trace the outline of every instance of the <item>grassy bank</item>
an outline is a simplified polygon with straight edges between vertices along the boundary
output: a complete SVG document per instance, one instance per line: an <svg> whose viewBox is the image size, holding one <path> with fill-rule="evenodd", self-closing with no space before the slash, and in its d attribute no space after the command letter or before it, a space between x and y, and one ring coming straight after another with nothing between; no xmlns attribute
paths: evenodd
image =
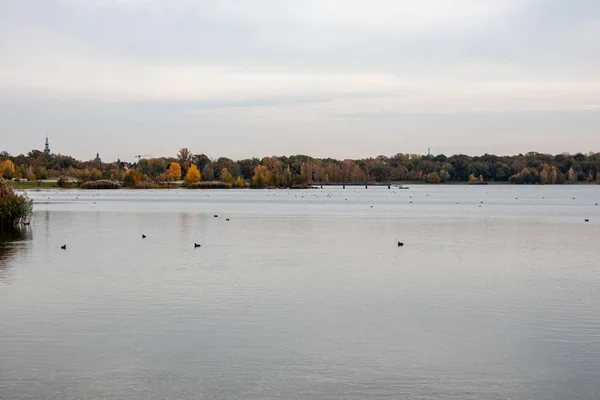
<svg viewBox="0 0 600 400"><path fill-rule="evenodd" d="M15 189L19 190L24 189L28 189L59 188L56 182L29 181L20 181L18 182L14 181L10 181L10 186ZM64 186L67 187L75 187L71 183L71 186Z"/></svg>

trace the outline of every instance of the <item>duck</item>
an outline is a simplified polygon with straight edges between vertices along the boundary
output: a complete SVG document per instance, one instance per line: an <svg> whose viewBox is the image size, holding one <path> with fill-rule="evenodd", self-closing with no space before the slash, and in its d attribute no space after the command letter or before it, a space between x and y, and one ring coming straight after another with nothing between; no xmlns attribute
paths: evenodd
<svg viewBox="0 0 600 400"><path fill-rule="evenodd" d="M230 218L226 218L226 221L229 222L230 220Z"/></svg>
<svg viewBox="0 0 600 400"><path fill-rule="evenodd" d="M194 248L198 248L202 246L201 245L196 243L194 243Z"/></svg>
<svg viewBox="0 0 600 400"><path fill-rule="evenodd" d="M216 214L215 213L214 218L218 218L218 215Z"/></svg>
<svg viewBox="0 0 600 400"><path fill-rule="evenodd" d="M62 246L61 247L62 250L66 250L66 244Z"/></svg>
<svg viewBox="0 0 600 400"><path fill-rule="evenodd" d="M145 239L146 237L146 235L144 234L142 234L142 239Z"/></svg>
<svg viewBox="0 0 600 400"><path fill-rule="evenodd" d="M589 219L585 219L585 222L589 222Z"/></svg>
<svg viewBox="0 0 600 400"><path fill-rule="evenodd" d="M398 247L400 247L404 246L404 243L402 242L398 242Z"/></svg>

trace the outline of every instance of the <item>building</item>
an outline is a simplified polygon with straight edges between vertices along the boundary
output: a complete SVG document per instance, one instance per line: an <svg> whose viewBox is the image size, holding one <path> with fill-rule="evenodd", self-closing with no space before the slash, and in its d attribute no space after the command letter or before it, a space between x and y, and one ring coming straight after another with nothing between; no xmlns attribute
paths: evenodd
<svg viewBox="0 0 600 400"><path fill-rule="evenodd" d="M44 149L44 153L49 154L50 152L48 136L46 136L45 146Z"/></svg>

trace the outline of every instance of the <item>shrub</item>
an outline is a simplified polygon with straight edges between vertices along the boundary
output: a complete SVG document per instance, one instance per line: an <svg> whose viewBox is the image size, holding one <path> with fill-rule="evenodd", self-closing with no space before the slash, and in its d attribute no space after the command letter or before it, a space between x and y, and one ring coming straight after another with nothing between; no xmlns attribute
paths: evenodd
<svg viewBox="0 0 600 400"><path fill-rule="evenodd" d="M290 187L293 189L311 189L313 185L305 183L300 183L302 184L294 184Z"/></svg>
<svg viewBox="0 0 600 400"><path fill-rule="evenodd" d="M97 180L95 181L91 181L85 182L80 185L80 188L85 189L95 189L93 190L102 189L118 189L121 187L119 183L108 180Z"/></svg>
<svg viewBox="0 0 600 400"><path fill-rule="evenodd" d="M65 178L64 177L60 177L56 182L57 186L62 188L66 186L67 184L67 182Z"/></svg>
<svg viewBox="0 0 600 400"><path fill-rule="evenodd" d="M188 188L193 189L229 189L233 186L232 185L224 182L214 181L210 181L206 182L199 182L193 183L188 185Z"/></svg>
<svg viewBox="0 0 600 400"><path fill-rule="evenodd" d="M28 221L31 216L33 209L33 202L25 195L17 195L14 191L4 179L0 179L0 227L11 226Z"/></svg>
<svg viewBox="0 0 600 400"><path fill-rule="evenodd" d="M161 187L161 186L152 182L148 181L140 181L142 182L137 182L134 187L136 189L156 189Z"/></svg>
<svg viewBox="0 0 600 400"><path fill-rule="evenodd" d="M428 183L435 184L439 184L441 181L441 179L438 173L434 172L428 174L426 178Z"/></svg>

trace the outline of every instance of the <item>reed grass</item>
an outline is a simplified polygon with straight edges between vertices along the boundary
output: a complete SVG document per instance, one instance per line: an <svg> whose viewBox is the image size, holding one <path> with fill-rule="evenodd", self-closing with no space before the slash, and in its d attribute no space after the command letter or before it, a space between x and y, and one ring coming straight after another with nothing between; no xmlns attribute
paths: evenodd
<svg viewBox="0 0 600 400"><path fill-rule="evenodd" d="M0 228L3 228L21 224L29 221L33 210L33 202L28 198L26 194L20 195L16 194L13 189L6 180L0 178Z"/></svg>
<svg viewBox="0 0 600 400"><path fill-rule="evenodd" d="M229 189L233 186L232 185L224 182L216 181L209 181L205 182L199 182L193 183L189 185L188 186L189 189Z"/></svg>
<svg viewBox="0 0 600 400"><path fill-rule="evenodd" d="M88 181L81 184L80 183L80 188L83 189L91 189L95 190L106 189L118 189L122 187L119 183L108 180L98 180L96 181Z"/></svg>

